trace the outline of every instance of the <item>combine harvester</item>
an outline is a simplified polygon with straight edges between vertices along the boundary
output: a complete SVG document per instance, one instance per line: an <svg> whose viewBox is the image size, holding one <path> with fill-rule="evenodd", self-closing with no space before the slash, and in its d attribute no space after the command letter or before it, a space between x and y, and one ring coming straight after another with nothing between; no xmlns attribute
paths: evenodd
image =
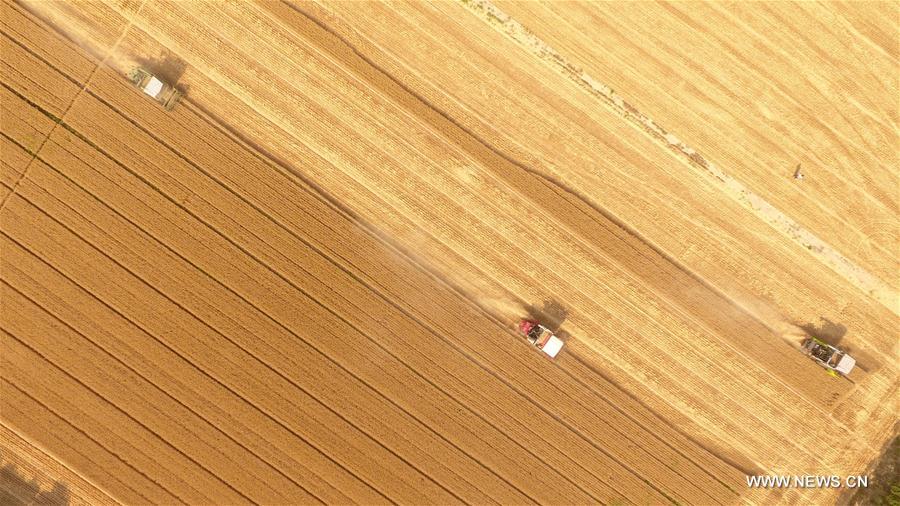
<svg viewBox="0 0 900 506"><path fill-rule="evenodd" d="M822 366L827 369L829 373L835 376L841 375L846 376L853 370L856 362L852 357L835 347L813 337L809 337L803 343L802 349L804 353Z"/></svg>
<svg viewBox="0 0 900 506"><path fill-rule="evenodd" d="M551 330L536 321L524 319L518 325L519 330L528 340L533 345L552 358L556 356L562 348L564 344L562 340L555 336Z"/></svg>
<svg viewBox="0 0 900 506"><path fill-rule="evenodd" d="M132 83L142 90L146 94L158 102L168 111L172 110L183 94L172 86L165 83L152 74L141 68L135 68L129 72L128 77Z"/></svg>

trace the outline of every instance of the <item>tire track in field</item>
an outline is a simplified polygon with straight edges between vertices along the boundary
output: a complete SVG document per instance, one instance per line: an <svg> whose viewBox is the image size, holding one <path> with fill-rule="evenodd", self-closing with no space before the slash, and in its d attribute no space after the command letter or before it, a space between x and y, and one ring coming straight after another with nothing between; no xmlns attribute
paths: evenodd
<svg viewBox="0 0 900 506"><path fill-rule="evenodd" d="M10 193L5 196L0 202L0 212L4 207L9 197L14 194L21 180L25 178L37 154L41 149L46 141L66 115L79 95L82 93L89 83L95 72L105 64L107 60L113 53L121 41L127 34L131 26L130 19L126 26L114 43L106 53L101 61L95 64L93 68L81 87L72 97L68 104L58 118L54 118L55 122L50 131L34 151L35 155L31 159L24 169L20 177L12 187ZM143 7L147 0L142 0L134 15L137 15Z"/></svg>
<svg viewBox="0 0 900 506"><path fill-rule="evenodd" d="M12 257L22 269L6 266L5 281L16 284L15 289L29 292L23 296L44 308L52 316L86 339L93 334L94 344L110 353L115 351L119 360L126 364L129 360L147 377L158 377L153 383L178 397L184 405L192 404L223 429L235 424L231 418L237 414L248 425L235 427L232 431L257 449L264 443L275 440L298 457L278 456L270 458L284 463L282 467L296 471L297 477L330 473L335 485L353 496L355 501L376 504L388 499L383 494L370 492L350 482L337 478L343 472L362 482L360 478L333 461L319 448L312 446L303 434L296 432L249 400L227 386L169 346L86 290L52 266L23 249L14 243L4 246L7 257ZM343 496L317 486L318 493L331 501L344 502ZM322 470L311 471L323 458L333 463ZM122 349L120 339L134 344L132 348ZM255 433L258 438L246 438L247 433ZM185 388L185 384L194 386L193 392ZM45 306L54 306L57 312L52 312ZM268 433L267 439L260 435L261 430ZM299 445L291 442L293 438L303 442ZM205 392L209 400L197 392ZM245 405L252 410L248 415ZM96 331L101 326L105 331Z"/></svg>
<svg viewBox="0 0 900 506"><path fill-rule="evenodd" d="M0 283L6 289L5 300L17 304L19 315L30 315L28 328L19 328L17 339L24 342L35 351L62 370L76 376L80 364L89 363L115 378L110 384L118 382L129 387L140 381L146 382L154 392L151 406L164 406L170 400L178 405L165 409L165 412L175 412L180 422L187 422L191 428L201 428L200 435L219 434L253 457L236 454L230 457L242 459L242 463L231 462L227 463L261 483L279 488L271 490L290 492L290 486L279 479L264 480L258 473L260 469L258 464L263 464L309 495L273 496L258 497L257 501L307 501L315 500L325 504L295 479L251 451L245 446L167 391L104 348L98 345L87 336L77 331L68 324L54 317L44 308L3 279ZM49 343L40 341L51 335L56 339L76 339L88 342L74 347L77 353L85 353L85 348L92 351L85 356L73 354L62 354ZM219 450L234 454L235 448L221 441ZM142 388L129 393L134 398L149 397ZM219 468L216 475L228 477L228 473ZM113 359L104 364L97 356ZM101 395L98 388L97 394L112 401L112 395ZM84 382L92 381L87 374L83 374ZM56 325L51 321L58 321L63 327ZM110 388L101 382L100 388ZM230 458L223 453L222 458ZM260 460L254 463L254 457ZM130 410L136 411L133 405ZM135 416L144 419L149 417ZM217 459L210 459L215 463Z"/></svg>
<svg viewBox="0 0 900 506"><path fill-rule="evenodd" d="M472 13L531 53L599 100L605 106L652 138L659 144L678 154L684 161L707 173L725 193L790 240L795 242L868 296L874 299L896 315L900 315L897 303L898 295L893 288L865 270L818 237L722 170L636 109L610 88L597 81L537 37L530 31L487 0L462 0L462 4Z"/></svg>

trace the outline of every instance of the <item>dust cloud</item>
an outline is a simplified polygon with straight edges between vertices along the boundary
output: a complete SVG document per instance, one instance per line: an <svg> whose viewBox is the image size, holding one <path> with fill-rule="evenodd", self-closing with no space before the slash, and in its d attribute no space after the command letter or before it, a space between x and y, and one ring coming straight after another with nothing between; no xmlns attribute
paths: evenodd
<svg viewBox="0 0 900 506"><path fill-rule="evenodd" d="M761 324L774 334L799 349L807 335L804 329L792 322L773 302L750 294L736 287L731 288L727 287L720 288L704 283L698 283L680 291L680 301L693 305L702 304L707 309L739 321L745 320L749 317ZM713 292L716 296L710 296Z"/></svg>
<svg viewBox="0 0 900 506"><path fill-rule="evenodd" d="M106 47L100 40L99 36L86 27L91 26L90 22L80 12L80 7L78 3L50 2L31 0L22 0L21 5L33 15L62 33L68 41L76 45L91 55L103 65L113 68L120 72L125 73L139 63L134 58L116 51L118 40L111 47Z"/></svg>
<svg viewBox="0 0 900 506"><path fill-rule="evenodd" d="M798 349L802 347L803 341L808 337L808 333L802 328L789 320L786 316L770 304L759 299L747 300L738 299L731 299L749 315L760 322L774 333L792 346Z"/></svg>
<svg viewBox="0 0 900 506"><path fill-rule="evenodd" d="M380 229L373 232L395 248L387 248L388 258L399 263L412 262L437 277L487 313L506 324L512 325L529 312L526 304L506 288L476 268L469 262L452 251L438 239L416 226L410 226L400 233L388 234ZM420 296L427 297L427 293Z"/></svg>
<svg viewBox="0 0 900 506"><path fill-rule="evenodd" d="M520 302L515 300L510 297L495 297L479 295L475 295L471 297L476 303L504 321L509 320L514 320L524 315L526 310L524 305Z"/></svg>

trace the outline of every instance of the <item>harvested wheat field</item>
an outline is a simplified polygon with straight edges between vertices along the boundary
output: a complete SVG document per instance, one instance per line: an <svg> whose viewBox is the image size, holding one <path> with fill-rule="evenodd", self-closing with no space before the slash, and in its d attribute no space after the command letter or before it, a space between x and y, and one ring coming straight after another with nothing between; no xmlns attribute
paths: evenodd
<svg viewBox="0 0 900 506"><path fill-rule="evenodd" d="M2 0L2 177L0 183L2 390L0 405L1 495L10 502L259 504L846 504L897 429L900 206L897 3L714 4L455 2L172 2L157 0L94 0L74 3ZM830 374L800 350L809 336L837 346L857 359L849 375ZM140 91L126 75L141 66L185 93L170 112ZM522 317L540 320L566 342L555 360L529 344L516 328ZM788 476L788 484L763 486L751 478Z"/></svg>

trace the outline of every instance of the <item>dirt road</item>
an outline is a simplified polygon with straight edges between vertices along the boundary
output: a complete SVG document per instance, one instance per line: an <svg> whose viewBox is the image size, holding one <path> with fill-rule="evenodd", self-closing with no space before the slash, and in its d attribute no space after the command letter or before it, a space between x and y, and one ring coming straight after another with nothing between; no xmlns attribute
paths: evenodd
<svg viewBox="0 0 900 506"><path fill-rule="evenodd" d="M77 15L64 5L3 3L3 240L3 424L121 502L524 503L734 503L742 500L829 500L829 490L747 491L746 473L859 473L880 445L897 410L896 313L748 210L688 162L624 119L466 6L453 4L177 4L98 2ZM832 378L797 351L797 325L818 324L820 315L849 329L843 342L861 361L851 379ZM142 96L121 76L135 61L178 80L188 97L169 114ZM555 363L542 357L513 332L514 322L530 310L561 323L566 349ZM806 212L766 194L786 214Z"/></svg>

